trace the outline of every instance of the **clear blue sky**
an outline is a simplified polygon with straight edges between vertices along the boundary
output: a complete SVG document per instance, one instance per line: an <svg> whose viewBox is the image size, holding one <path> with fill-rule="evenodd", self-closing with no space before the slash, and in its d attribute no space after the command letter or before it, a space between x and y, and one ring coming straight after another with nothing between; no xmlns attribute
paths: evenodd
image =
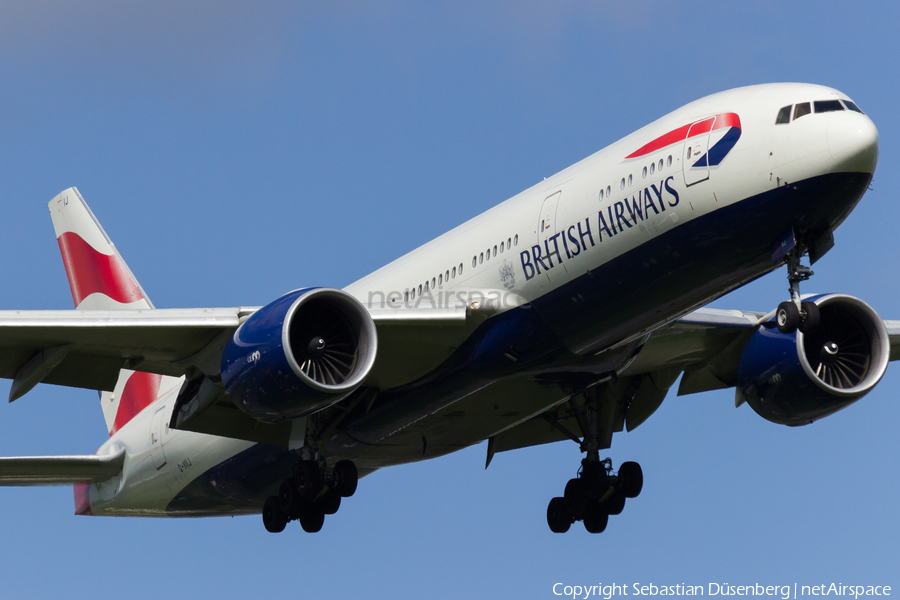
<svg viewBox="0 0 900 600"><path fill-rule="evenodd" d="M900 318L897 167L900 160L897 11L896 3L678 2L297 2L247 3L109 2L13 1L0 4L0 207L0 306L4 309L70 309L71 300L46 205L60 190L77 185L158 307L260 305L300 285L343 286L688 101L731 87L773 81L802 81L836 86L855 99L880 128L881 155L872 190L836 234L836 244L804 291L839 291L861 296L886 318ZM277 537L265 532L258 517L175 520L74 517L71 488L0 489L0 596L11 598L125 597L552 598L553 583L889 584L900 594L900 441L900 366L893 365L879 387L855 406L811 426L793 430L764 421L747 407L734 409L732 391L668 399L647 424L613 441L613 460L639 460L645 471L645 491L598 537L578 526L562 537L548 532L545 507L575 472L580 455L572 443L498 455L484 471L484 444L435 461L385 470L368 477L319 535L304 534L296 524ZM92 453L107 437L96 393L41 385L22 400L0 407L0 455ZM768 311L787 295L781 271L718 302L719 306Z"/></svg>

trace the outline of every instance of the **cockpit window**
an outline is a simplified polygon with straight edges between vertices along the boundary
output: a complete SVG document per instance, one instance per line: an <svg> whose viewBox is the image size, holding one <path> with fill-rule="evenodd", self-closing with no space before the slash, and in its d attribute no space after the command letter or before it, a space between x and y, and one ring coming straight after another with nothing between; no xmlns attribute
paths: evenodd
<svg viewBox="0 0 900 600"><path fill-rule="evenodd" d="M790 122L791 104L780 109L777 116L776 120L776 124L784 124Z"/></svg>
<svg viewBox="0 0 900 600"><path fill-rule="evenodd" d="M806 102L795 105L794 110L793 119L796 120L801 117L810 114L811 110L810 103Z"/></svg>
<svg viewBox="0 0 900 600"><path fill-rule="evenodd" d="M854 102L847 100L843 100L844 103L849 110L863 114L864 114Z"/></svg>
<svg viewBox="0 0 900 600"><path fill-rule="evenodd" d="M815 112L820 113L836 111L843 111L844 109L843 105L841 104L839 100L828 100L824 101L814 101Z"/></svg>

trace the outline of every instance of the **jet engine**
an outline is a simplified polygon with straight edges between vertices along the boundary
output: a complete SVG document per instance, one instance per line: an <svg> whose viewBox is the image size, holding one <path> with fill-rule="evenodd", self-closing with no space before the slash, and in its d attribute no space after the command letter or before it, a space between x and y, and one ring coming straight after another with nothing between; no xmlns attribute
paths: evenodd
<svg viewBox="0 0 900 600"><path fill-rule="evenodd" d="M325 288L308 288L291 292L255 312L236 331L222 352L221 367L223 384L232 401L241 409L259 421L273 423L313 413L340 401L360 386L373 366L377 348L377 337L374 322L363 305L352 296L340 290Z"/></svg>
<svg viewBox="0 0 900 600"><path fill-rule="evenodd" d="M762 417L773 422L792 426L807 424L841 410L865 395L879 382L886 370L890 353L890 341L882 319L867 303L847 295L832 294L805 299L816 303L820 310L820 324L813 332L780 333L773 321L763 323L743 349L737 372L737 402L745 400Z"/></svg>

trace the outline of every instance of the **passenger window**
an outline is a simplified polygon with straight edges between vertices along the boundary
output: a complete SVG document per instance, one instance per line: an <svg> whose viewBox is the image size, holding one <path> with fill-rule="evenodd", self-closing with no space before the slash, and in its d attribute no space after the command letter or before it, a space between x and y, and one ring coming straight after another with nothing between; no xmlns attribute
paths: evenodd
<svg viewBox="0 0 900 600"><path fill-rule="evenodd" d="M604 191L602 188L599 193L599 197L600 201L602 201L604 197Z"/></svg>
<svg viewBox="0 0 900 600"><path fill-rule="evenodd" d="M628 186L631 186L632 184L632 176L633 175L629 174L628 179Z"/></svg>
<svg viewBox="0 0 900 600"><path fill-rule="evenodd" d="M517 246L518 244L518 234L516 234L514 240L514 245Z"/></svg>
<svg viewBox="0 0 900 600"><path fill-rule="evenodd" d="M503 253L504 249L504 242L501 242L500 247L500 253Z"/></svg>
<svg viewBox="0 0 900 600"><path fill-rule="evenodd" d="M507 246L508 248L512 248L512 238L508 238L507 242Z"/></svg>
<svg viewBox="0 0 900 600"><path fill-rule="evenodd" d="M459 274L462 275L463 269L463 265L461 262L459 265Z"/></svg>
<svg viewBox="0 0 900 600"><path fill-rule="evenodd" d="M651 175L654 174L655 170L655 163L651 163L649 172L650 172Z"/></svg>
<svg viewBox="0 0 900 600"><path fill-rule="evenodd" d="M642 178L646 179L648 172L648 168L645 166L642 171Z"/></svg>
<svg viewBox="0 0 900 600"><path fill-rule="evenodd" d="M456 267L453 267L452 272L452 277L455 278L456 274Z"/></svg>
<svg viewBox="0 0 900 600"><path fill-rule="evenodd" d="M436 278L433 277L432 279L431 286L433 290L436 286Z"/></svg>
<svg viewBox="0 0 900 600"><path fill-rule="evenodd" d="M662 159L660 159L658 165L658 170L661 171L662 171L663 167L664 164Z"/></svg>
<svg viewBox="0 0 900 600"><path fill-rule="evenodd" d="M673 159L672 155L669 155L667 159L667 166L671 167L673 160Z"/></svg>
<svg viewBox="0 0 900 600"><path fill-rule="evenodd" d="M404 295L404 301L407 302L409 301L409 291L406 291Z"/></svg>
<svg viewBox="0 0 900 600"><path fill-rule="evenodd" d="M488 260L489 261L491 257L491 251L489 247L486 252L486 260Z"/></svg>
<svg viewBox="0 0 900 600"><path fill-rule="evenodd" d="M484 258L484 254L482 252L479 256L479 264L483 263Z"/></svg>
<svg viewBox="0 0 900 600"><path fill-rule="evenodd" d="M788 105L780 109L777 116L776 120L776 124L785 124L790 122L790 117L792 105Z"/></svg>
<svg viewBox="0 0 900 600"><path fill-rule="evenodd" d="M811 113L810 102L796 104L794 108L793 120L796 120L801 117L807 115Z"/></svg>
<svg viewBox="0 0 900 600"><path fill-rule="evenodd" d="M448 269L445 274L445 281L449 281L450 279L450 272ZM474 265L474 257L473 259L473 267Z"/></svg>
<svg viewBox="0 0 900 600"><path fill-rule="evenodd" d="M606 190L606 194L608 198L609 197L611 196L611 186L608 186Z"/></svg>
<svg viewBox="0 0 900 600"><path fill-rule="evenodd" d="M624 190L625 186L625 178L622 178L621 182L620 183L620 189Z"/></svg>
<svg viewBox="0 0 900 600"><path fill-rule="evenodd" d="M496 256L498 251L498 247L495 245L493 249L493 256L497 257Z"/></svg>
<svg viewBox="0 0 900 600"><path fill-rule="evenodd" d="M863 114L864 114L862 110L853 102L848 100L843 100L844 103L849 110Z"/></svg>
<svg viewBox="0 0 900 600"><path fill-rule="evenodd" d="M439 286L442 285L443 281L443 274L439 274L438 279L438 284Z"/></svg>
<svg viewBox="0 0 900 600"><path fill-rule="evenodd" d="M410 298L412 300L416 299L415 298L416 292L414 287L411 291Z"/></svg>
<svg viewBox="0 0 900 600"><path fill-rule="evenodd" d="M472 265L473 269L477 264L477 256L473 256Z"/></svg>
<svg viewBox="0 0 900 600"><path fill-rule="evenodd" d="M423 292L423 286L420 284L418 287L418 292L420 296Z"/></svg>
<svg viewBox="0 0 900 600"><path fill-rule="evenodd" d="M844 109L843 105L841 104L839 100L828 100L826 101L815 101L814 104L815 112L820 113L838 111L843 111Z"/></svg>

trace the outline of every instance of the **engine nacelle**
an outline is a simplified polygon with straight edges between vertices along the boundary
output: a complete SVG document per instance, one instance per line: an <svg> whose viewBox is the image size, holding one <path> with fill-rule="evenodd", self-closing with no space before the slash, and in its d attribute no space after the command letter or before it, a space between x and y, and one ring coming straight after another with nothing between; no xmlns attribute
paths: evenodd
<svg viewBox="0 0 900 600"><path fill-rule="evenodd" d="M804 299L815 303L820 309L820 326L809 336L799 332L784 335L776 328L774 320L763 324L745 346L740 359L737 376L737 399L744 398L760 416L770 421L787 425L804 425L839 411L865 395L879 382L887 367L890 353L889 337L880 316L866 302L847 295L832 294Z"/></svg>
<svg viewBox="0 0 900 600"><path fill-rule="evenodd" d="M255 312L236 331L222 353L221 365L223 385L233 402L252 417L262 422L273 423L313 413L336 403L360 386L374 364L377 347L377 337L374 322L362 304L352 296L340 290L325 288L310 288L292 291Z"/></svg>

